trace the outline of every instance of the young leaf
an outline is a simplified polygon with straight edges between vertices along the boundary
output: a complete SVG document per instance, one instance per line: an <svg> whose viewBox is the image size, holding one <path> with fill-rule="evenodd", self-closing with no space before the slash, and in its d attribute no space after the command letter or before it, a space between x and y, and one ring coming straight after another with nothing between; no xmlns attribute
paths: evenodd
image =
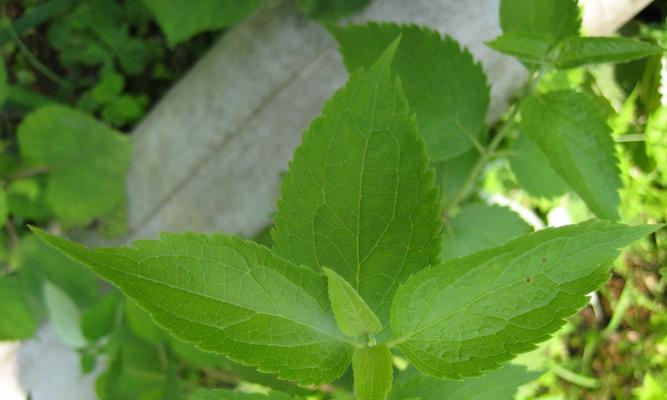
<svg viewBox="0 0 667 400"><path fill-rule="evenodd" d="M522 189L532 196L536 197L551 198L562 195L569 190L568 186L558 174L554 170L544 152L531 140L525 134L521 134L514 144L512 153L508 160L513 173Z"/></svg>
<svg viewBox="0 0 667 400"><path fill-rule="evenodd" d="M495 205L487 205L483 203L465 205L449 222L446 229L442 255L443 261L468 255L480 250L499 245L517 236L532 231L531 227L516 214L508 208Z"/></svg>
<svg viewBox="0 0 667 400"><path fill-rule="evenodd" d="M332 309L336 319L340 331L349 336L354 337L371 333L377 333L382 329L382 325L378 318L350 284L334 271L328 268L323 268L328 280L328 291Z"/></svg>
<svg viewBox="0 0 667 400"><path fill-rule="evenodd" d="M429 29L410 25L380 24L372 23L364 26L330 27L331 31L338 41L347 70L354 71L362 66L370 66L380 54L397 36L401 34L401 41L392 64L392 69L401 79L406 98L417 118L420 132L424 138L431 163L455 157L472 148L484 129L484 123L489 101L489 88L482 68L467 50L462 50L454 40Z"/></svg>
<svg viewBox="0 0 667 400"><path fill-rule="evenodd" d="M277 257L266 248L249 241L222 235L184 234L164 234L158 241L138 241L133 248L90 249L33 228L37 235L75 260L87 265L102 277L112 282L149 312L156 321L178 338L195 344L204 350L223 354L242 363L258 366L261 371L277 373L280 377L306 383L320 383L329 382L341 375L349 365L352 349L348 339L339 333L328 305L324 277Z"/></svg>
<svg viewBox="0 0 667 400"><path fill-rule="evenodd" d="M196 34L211 30L218 30L236 24L254 11L262 0L200 0L192 2L185 2L178 0L143 0L144 4L150 9L167 38L168 43L172 47L179 43L187 40Z"/></svg>
<svg viewBox="0 0 667 400"><path fill-rule="evenodd" d="M609 269L620 248L656 230L659 226L645 226L631 227L604 221L588 221L583 223L556 229L547 229L519 237L502 246L486 250L432 267L414 275L397 292L392 306L391 325L396 338L392 341L419 370L435 377L457 379L478 375L496 368L519 353L533 349L537 343L546 339L564 323L563 319L587 303L586 294L595 289L608 279Z"/></svg>
<svg viewBox="0 0 667 400"><path fill-rule="evenodd" d="M44 297L46 306L50 319L54 325L56 331L62 340L68 345L74 348L79 348L84 347L87 343L81 330L81 317L80 312L76 305L69 296L58 287L47 281L44 286Z"/></svg>
<svg viewBox="0 0 667 400"><path fill-rule="evenodd" d="M501 0L500 9L500 22L504 33L517 32L542 36L552 45L569 36L578 34L580 26L579 11L576 0Z"/></svg>
<svg viewBox="0 0 667 400"><path fill-rule="evenodd" d="M649 56L662 54L664 50L658 46L648 43L627 38L619 37L585 37L573 36L564 40L555 48L551 57L555 66L562 69L569 68L573 68L588 64L609 63L622 63L644 58Z"/></svg>
<svg viewBox="0 0 667 400"><path fill-rule="evenodd" d="M424 147L398 80L390 76L389 65L398 43L394 42L371 69L361 69L351 75L349 82L325 105L322 116L314 121L304 135L303 143L296 151L288 172L283 179L273 235L277 251L295 263L318 270L322 265L331 268L352 285L387 328L392 294L400 283L413 273L433 263L439 256L441 225L433 172L428 168Z"/></svg>
<svg viewBox="0 0 667 400"><path fill-rule="evenodd" d="M528 371L525 367L514 365L506 365L500 369L476 378L471 378L460 381L435 379L416 373L409 374L406 378L400 377L395 383L389 396L389 400L403 400L410 396L420 396L421 400L498 400L513 399L519 386L526 384L538 378L543 372Z"/></svg>
<svg viewBox="0 0 667 400"><path fill-rule="evenodd" d="M542 35L533 33L521 32L509 32L503 34L486 44L491 48L501 53L509 55L527 63L538 64L542 64L547 62L548 56L552 46L551 40Z"/></svg>
<svg viewBox="0 0 667 400"><path fill-rule="evenodd" d="M32 310L19 284L16 280L9 277L1 276L0 281L0 341L11 340L20 340L28 338L33 335L38 326L38 322L36 315Z"/></svg>
<svg viewBox="0 0 667 400"><path fill-rule="evenodd" d="M54 105L44 107L28 115L18 128L18 137L21 153L28 163L36 167L46 167L49 171L47 194L48 203L60 221L68 225L84 225L124 204L125 200L125 177L128 169L130 156L130 144L128 139L89 116L78 111L61 105Z"/></svg>
<svg viewBox="0 0 667 400"><path fill-rule="evenodd" d="M389 349L386 345L382 344L371 347L356 348L352 358L352 362L354 377L355 400L385 400L391 388L393 377L393 371L392 356Z"/></svg>
<svg viewBox="0 0 667 400"><path fill-rule="evenodd" d="M613 220L618 218L619 195L617 191L621 184L611 133L606 121L607 116L590 95L569 91L559 91L541 95L531 95L521 103L521 132L526 134L546 155L554 169L585 202L598 217Z"/></svg>

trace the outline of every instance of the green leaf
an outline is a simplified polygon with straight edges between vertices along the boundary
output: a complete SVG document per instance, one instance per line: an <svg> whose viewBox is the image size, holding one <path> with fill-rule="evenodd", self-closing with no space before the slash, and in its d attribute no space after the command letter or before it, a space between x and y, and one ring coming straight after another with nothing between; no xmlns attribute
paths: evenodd
<svg viewBox="0 0 667 400"><path fill-rule="evenodd" d="M457 157L472 148L485 128L485 119L489 102L489 88L482 68L467 50L462 50L455 40L428 29L410 25L382 24L372 23L364 26L330 27L332 34L336 37L348 71L354 71L362 66L369 67L380 54L397 36L401 34L401 41L392 64L392 69L400 78L411 109L416 114L419 130L424 139L431 163Z"/></svg>
<svg viewBox="0 0 667 400"><path fill-rule="evenodd" d="M460 381L435 379L416 373L408 373L406 378L400 377L395 383L389 398L391 400L403 400L410 396L420 396L422 400L513 400L518 387L536 379L543 373L528 371L524 367L513 365L506 365L500 369L476 378L471 378Z"/></svg>
<svg viewBox="0 0 667 400"><path fill-rule="evenodd" d="M512 153L508 159L513 173L522 189L532 196L540 198L552 198L563 195L569 190L568 186L553 168L544 152L531 140L525 134L521 134L514 145Z"/></svg>
<svg viewBox="0 0 667 400"><path fill-rule="evenodd" d="M110 293L100 301L92 305L83 313L81 321L81 330L85 337L91 341L95 341L111 333L116 328L120 321L119 305L120 301L120 295L116 292Z"/></svg>
<svg viewBox="0 0 667 400"><path fill-rule="evenodd" d="M289 395L275 391L271 391L268 395L256 393L245 393L237 391L227 390L214 390L200 389L192 393L188 398L188 400L290 400L291 398Z"/></svg>
<svg viewBox="0 0 667 400"><path fill-rule="evenodd" d="M58 287L47 281L44 287L44 297L49 317L61 339L68 345L74 348L80 348L85 346L87 342L82 333L81 328L81 317L80 312L76 305L69 296Z"/></svg>
<svg viewBox="0 0 667 400"><path fill-rule="evenodd" d="M576 0L501 0L500 11L500 22L504 33L518 32L542 36L552 45L569 36L578 34L580 27L579 10Z"/></svg>
<svg viewBox="0 0 667 400"><path fill-rule="evenodd" d="M554 169L584 201L594 214L601 218L614 220L618 218L619 195L617 191L621 186L621 181L615 155L615 151L610 129L606 121L607 115L590 95L571 91L559 91L541 95L531 95L521 103L521 132L526 134L546 155Z"/></svg>
<svg viewBox="0 0 667 400"><path fill-rule="evenodd" d="M51 208L62 223L72 226L84 225L124 204L125 200L125 181L130 159L130 144L127 138L85 114L65 106L53 105L44 107L28 115L18 128L18 137L21 153L28 163L37 167L47 167L49 171L48 184L46 197Z"/></svg>
<svg viewBox="0 0 667 400"><path fill-rule="evenodd" d="M393 371L392 356L388 347L383 344L370 347L356 348L352 358L352 362L354 377L355 400L385 400L391 388L393 377Z"/></svg>
<svg viewBox="0 0 667 400"><path fill-rule="evenodd" d="M304 14L312 18L327 21L333 21L360 11L368 5L372 0L297 0L299 6Z"/></svg>
<svg viewBox="0 0 667 400"><path fill-rule="evenodd" d="M352 286L387 327L392 294L409 275L435 262L439 255L441 226L433 173L428 167L424 147L398 80L390 75L389 64L398 43L394 42L373 67L353 73L349 81L325 106L321 117L315 120L304 134L303 144L296 150L288 172L283 179L273 235L277 251L294 262L318 270L322 266L332 268Z"/></svg>
<svg viewBox="0 0 667 400"><path fill-rule="evenodd" d="M199 0L184 2L180 0L143 0L144 4L150 9L167 38L168 43L172 47L179 43L187 40L195 35L206 31L217 30L236 24L253 12L261 2L261 0Z"/></svg>
<svg viewBox="0 0 667 400"><path fill-rule="evenodd" d="M492 41L485 43L491 48L501 53L509 55L528 63L539 64L543 64L547 62L548 56L552 46L552 42L546 37L539 34L523 32L508 32L499 36Z"/></svg>
<svg viewBox="0 0 667 400"><path fill-rule="evenodd" d="M38 320L36 316L33 312L17 281L12 278L4 276L0 278L0 317L0 341L26 339L33 335L38 326Z"/></svg>
<svg viewBox="0 0 667 400"><path fill-rule="evenodd" d="M354 337L371 333L377 333L382 329L382 325L377 317L355 290L349 283L334 271L328 268L323 268L328 280L328 292L331 305L338 326L341 332L349 336Z"/></svg>
<svg viewBox="0 0 667 400"><path fill-rule="evenodd" d="M533 349L536 344L546 339L564 323L563 318L568 317L587 303L586 294L598 287L608 279L610 266L619 253L619 249L656 230L659 225L630 227L605 221L592 221L556 229L547 229L519 237L502 246L486 250L429 268L414 275L397 291L392 308L391 321L395 339L391 341L423 373L441 378L458 379L477 375L495 369L518 354Z"/></svg>
<svg viewBox="0 0 667 400"><path fill-rule="evenodd" d="M276 373L282 378L296 380L303 384L330 382L342 374L349 364L352 351L349 341L339 333L329 307L324 277L277 257L266 248L249 241L222 235L184 234L163 234L161 240L135 242L133 248L90 249L33 228L37 235L72 258L87 265L102 277L112 282L147 310L158 323L179 339L194 343L203 350L219 353L246 364L258 366L260 371Z"/></svg>
<svg viewBox="0 0 667 400"><path fill-rule="evenodd" d="M7 80L7 75L5 67L4 58L0 59L0 107L2 105L9 94L9 86Z"/></svg>
<svg viewBox="0 0 667 400"><path fill-rule="evenodd" d="M499 245L517 236L532 231L531 227L516 214L508 208L480 203L465 205L447 224L442 254L443 261L468 255L483 249Z"/></svg>
<svg viewBox="0 0 667 400"><path fill-rule="evenodd" d="M622 63L640 59L654 55L662 54L664 50L660 47L649 43L622 37L586 37L572 36L562 41L553 51L552 57L554 65L558 68L573 68L589 64L610 63Z"/></svg>
<svg viewBox="0 0 667 400"><path fill-rule="evenodd" d="M5 223L6 223L9 212L8 196L6 190L5 192L4 188L0 187L0 227L4 227Z"/></svg>
<svg viewBox="0 0 667 400"><path fill-rule="evenodd" d="M437 181L440 186L440 197L443 204L448 205L453 201L463 186L474 166L478 161L480 154L477 149L472 149L462 155L439 163L435 165L437 172Z"/></svg>

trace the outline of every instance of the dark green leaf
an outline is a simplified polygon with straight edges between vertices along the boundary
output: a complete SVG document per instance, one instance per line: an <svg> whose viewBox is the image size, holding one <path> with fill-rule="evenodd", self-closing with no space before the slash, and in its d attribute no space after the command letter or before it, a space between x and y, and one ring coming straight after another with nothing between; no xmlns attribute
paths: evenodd
<svg viewBox="0 0 667 400"><path fill-rule="evenodd" d="M360 11L368 5L372 0L298 0L299 6L304 14L312 18L328 21L336 20L338 19Z"/></svg>
<svg viewBox="0 0 667 400"><path fill-rule="evenodd" d="M452 39L429 29L410 25L382 24L372 23L364 26L331 27L331 31L337 39L348 71L354 71L363 66L369 67L380 54L397 36L401 35L401 41L392 64L392 69L400 78L411 109L416 115L420 133L424 138L431 163L459 156L472 148L485 128L485 118L489 102L489 88L481 65L475 62L471 54L462 48Z"/></svg>

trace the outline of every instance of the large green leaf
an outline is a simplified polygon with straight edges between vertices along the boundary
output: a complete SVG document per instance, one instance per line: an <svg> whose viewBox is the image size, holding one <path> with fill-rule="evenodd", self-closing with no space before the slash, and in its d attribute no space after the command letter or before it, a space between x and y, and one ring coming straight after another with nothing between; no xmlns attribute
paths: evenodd
<svg viewBox="0 0 667 400"><path fill-rule="evenodd" d="M436 162L455 157L472 148L484 129L484 123L489 101L489 88L481 65L475 62L471 54L463 49L452 39L429 29L410 25L382 24L371 24L360 26L334 27L330 29L338 41L347 70L354 71L362 66L370 66L379 55L397 36L401 34L401 41L392 64L392 69L401 79L405 94L412 110L416 115L419 128L427 147L430 160Z"/></svg>
<svg viewBox="0 0 667 400"><path fill-rule="evenodd" d="M585 37L573 36L564 40L555 48L551 57L556 68L573 68L588 64L609 63L620 63L627 62L663 53L663 49L652 44L622 37Z"/></svg>
<svg viewBox="0 0 667 400"><path fill-rule="evenodd" d="M569 36L578 34L580 26L579 10L576 0L501 0L500 11L500 22L504 33L517 32L543 36L548 43L553 44Z"/></svg>
<svg viewBox="0 0 667 400"><path fill-rule="evenodd" d="M393 374L393 369L392 356L388 347L383 344L370 347L358 348L354 350L352 361L354 376L354 388L356 400L385 400L392 386Z"/></svg>
<svg viewBox="0 0 667 400"><path fill-rule="evenodd" d="M522 189L532 196L536 197L551 198L563 195L569 189L567 185L559 175L554 170L544 152L530 139L522 133L517 140L514 145L512 153L508 159L513 173Z"/></svg>
<svg viewBox="0 0 667 400"><path fill-rule="evenodd" d="M418 396L423 400L513 400L519 386L531 382L543 373L530 371L523 367L514 365L506 365L500 369L476 378L471 378L460 381L452 380L443 380L425 376L416 372L407 374L405 378L400 376L393 388L389 397L390 400L404 400L411 396Z"/></svg>
<svg viewBox="0 0 667 400"><path fill-rule="evenodd" d="M610 129L606 122L607 114L590 95L571 91L558 91L542 95L530 95L521 104L521 132L526 134L546 155L554 169L585 202L590 209L599 217L614 220L618 218L619 195L617 190L622 186Z"/></svg>
<svg viewBox="0 0 667 400"><path fill-rule="evenodd" d="M332 269L354 287L387 328L392 294L401 282L413 273L439 260L441 226L433 171L428 168L424 147L398 80L390 75L389 66L398 42L394 42L373 67L353 73L348 83L325 106L321 117L314 121L305 133L303 143L296 151L288 172L283 179L273 235L278 251L293 262L319 270L321 265Z"/></svg>
<svg viewBox="0 0 667 400"><path fill-rule="evenodd" d="M446 228L442 254L443 261L468 255L480 250L499 245L517 236L532 231L531 227L516 214L508 208L495 205L487 205L483 203L465 205L448 223Z"/></svg>
<svg viewBox="0 0 667 400"><path fill-rule="evenodd" d="M570 316L587 302L586 294L595 289L608 279L610 266L622 247L656 230L659 226L630 227L605 221L588 221L583 223L556 229L548 229L522 236L501 246L483 251L429 268L414 275L397 291L392 308L391 323L396 339L392 341L419 370L435 377L456 379L478 375L496 368L519 353L533 349L537 343L546 339L564 323L563 318Z"/></svg>
<svg viewBox="0 0 667 400"><path fill-rule="evenodd" d="M352 349L346 338L339 333L329 307L324 277L277 257L266 248L249 241L222 235L184 234L164 234L160 240L135 242L134 248L90 249L35 229L37 235L72 258L87 265L102 277L112 282L149 312L156 321L180 339L194 343L203 350L220 353L243 363L258 366L261 371L277 373L281 377L305 383L329 382L341 375L349 365Z"/></svg>
<svg viewBox="0 0 667 400"><path fill-rule="evenodd" d="M378 318L349 283L334 271L328 268L323 268L328 280L328 291L332 309L336 319L339 329L345 334L352 337L356 337L367 334L376 333L382 329L382 325Z"/></svg>
<svg viewBox="0 0 667 400"><path fill-rule="evenodd" d="M254 11L262 0L193 0L189 1L175 0L143 0L144 4L149 8L156 18L159 25L166 36L170 46L180 43L199 33L207 31L221 29L237 23Z"/></svg>
<svg viewBox="0 0 667 400"><path fill-rule="evenodd" d="M33 335L38 326L38 319L33 312L17 281L12 278L4 276L0 278L0 320L0 341L25 339Z"/></svg>
<svg viewBox="0 0 667 400"><path fill-rule="evenodd" d="M46 167L49 171L47 194L47 201L59 220L67 225L84 225L97 218L108 214L125 203L125 178L129 166L130 154L130 144L128 139L89 116L76 110L60 105L53 105L44 107L28 115L18 128L18 137L21 153L27 162L36 167Z"/></svg>

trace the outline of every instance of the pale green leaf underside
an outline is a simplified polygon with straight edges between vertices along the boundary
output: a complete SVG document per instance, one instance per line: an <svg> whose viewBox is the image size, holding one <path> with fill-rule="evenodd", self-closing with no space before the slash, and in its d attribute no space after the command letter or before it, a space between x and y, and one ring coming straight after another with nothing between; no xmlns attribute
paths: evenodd
<svg viewBox="0 0 667 400"><path fill-rule="evenodd" d="M182 234L164 234L159 241L136 241L133 248L90 249L35 229L36 234L72 258L87 265L97 273L117 286L149 312L158 323L182 340L194 343L204 350L222 354L242 363L257 366L260 371L276 373L282 378L296 380L302 383L320 383L329 382L341 375L349 365L352 349L346 338L339 333L328 305L324 277L273 255L269 249L248 241L222 235Z"/></svg>
<svg viewBox="0 0 667 400"><path fill-rule="evenodd" d="M617 191L621 185L621 181L615 155L615 151L610 129L606 121L606 115L590 95L569 91L556 91L541 96L533 95L526 98L521 104L521 132L527 135L546 155L554 169L584 201L594 214L601 218L613 220L618 218L619 195Z"/></svg>
<svg viewBox="0 0 667 400"><path fill-rule="evenodd" d="M47 281L44 286L44 298L49 317L61 339L68 345L75 348L80 348L85 346L87 342L81 330L81 315L79 310L71 298L61 289Z"/></svg>
<svg viewBox="0 0 667 400"><path fill-rule="evenodd" d="M554 51L553 60L554 65L559 68L573 68L588 64L607 63L620 63L632 61L646 57L663 53L663 49L657 46L647 43L627 38L619 37L586 37L572 36L562 41Z"/></svg>
<svg viewBox="0 0 667 400"><path fill-rule="evenodd" d="M442 256L443 261L468 255L480 250L499 245L517 236L530 232L532 228L509 208L481 203L467 204L452 218L448 222L445 234Z"/></svg>
<svg viewBox="0 0 667 400"><path fill-rule="evenodd" d="M253 11L260 4L262 0L200 0L189 2L185 2L181 0L143 0L144 4L151 10L171 46L184 41L201 32L224 28L239 22Z"/></svg>
<svg viewBox="0 0 667 400"><path fill-rule="evenodd" d="M472 148L484 129L484 123L489 101L489 88L482 68L467 50L462 50L454 40L429 29L411 25L383 24L370 23L362 26L355 25L329 28L337 40L347 68L351 72L363 66L369 67L384 49L400 34L401 40L391 68L401 79L406 97L417 118L420 132L424 139L431 163L455 157Z"/></svg>
<svg viewBox="0 0 667 400"><path fill-rule="evenodd" d="M382 328L382 324L373 312L350 284L334 271L328 268L323 268L328 280L328 291L332 309L340 331L351 337L356 337L367 334L379 332Z"/></svg>
<svg viewBox="0 0 667 400"><path fill-rule="evenodd" d="M471 378L460 381L450 380L443 380L425 376L415 372L404 378L400 375L389 396L389 400L403 400L411 396L420 396L421 400L508 400L513 399L519 387L534 380L540 376L542 372L527 371L525 367L514 365L507 365L497 370L476 378Z"/></svg>
<svg viewBox="0 0 667 400"><path fill-rule="evenodd" d="M396 293L391 316L392 329L397 339L392 341L419 370L435 377L456 379L480 374L496 368L519 353L531 350L535 344L546 339L563 324L563 319L587 303L585 295L608 279L608 271L620 248L657 229L657 226L630 227L603 221L588 221L583 223L556 229L548 229L519 237L502 246L483 251L427 269L410 278Z"/></svg>
<svg viewBox="0 0 667 400"><path fill-rule="evenodd" d="M440 252L441 228L433 171L429 169L424 148L398 80L390 76L389 65L396 41L370 70L361 69L352 74L349 81L325 106L321 117L315 120L304 134L303 144L296 150L288 172L283 179L273 235L277 251L295 263L308 266L319 272L321 266L331 268L351 284L387 328L392 293L411 274L437 261Z"/></svg>
<svg viewBox="0 0 667 400"><path fill-rule="evenodd" d="M381 344L372 347L356 348L352 358L354 381L355 400L385 400L391 389L393 377L393 369L392 356L388 346Z"/></svg>
<svg viewBox="0 0 667 400"><path fill-rule="evenodd" d="M17 135L22 155L31 166L48 168L47 202L59 220L67 225L85 225L95 218L103 216L124 205L125 201L125 178L129 167L130 153L130 144L127 138L84 113L61 105L49 105L41 108L27 116L19 126Z"/></svg>

